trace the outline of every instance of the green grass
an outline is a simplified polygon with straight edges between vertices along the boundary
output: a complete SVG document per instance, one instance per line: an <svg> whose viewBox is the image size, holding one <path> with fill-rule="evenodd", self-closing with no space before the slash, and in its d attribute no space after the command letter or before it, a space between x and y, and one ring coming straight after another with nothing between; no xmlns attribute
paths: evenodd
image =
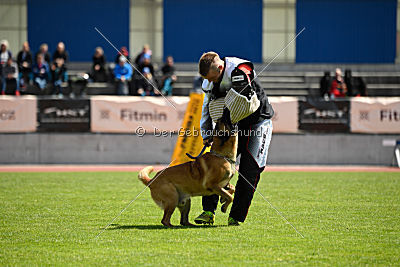
<svg viewBox="0 0 400 267"><path fill-rule="evenodd" d="M217 211L215 227L180 228L166 229L160 223L162 212L151 199L148 189L118 218L112 226L95 240L95 236L145 187L136 179L136 173L0 173L0 265L158 265L170 266L267 265L400 265L400 173L264 173L258 189L306 238L301 238L270 206L260 195L256 194L245 223L238 227L226 227L227 215ZM201 211L201 197L192 198L191 222ZM175 210L172 223L177 225L179 221L179 211Z"/></svg>

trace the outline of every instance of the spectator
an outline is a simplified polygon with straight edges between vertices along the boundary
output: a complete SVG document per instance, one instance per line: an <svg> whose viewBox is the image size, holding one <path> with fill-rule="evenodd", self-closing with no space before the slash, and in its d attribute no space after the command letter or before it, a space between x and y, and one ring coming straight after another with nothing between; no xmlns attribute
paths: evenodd
<svg viewBox="0 0 400 267"><path fill-rule="evenodd" d="M56 50L53 54L53 56L52 60L54 61L57 59L62 59L58 61L58 65L59 64L65 65L65 69L67 63L69 59L68 53L65 49L65 45L63 42L59 42Z"/></svg>
<svg viewBox="0 0 400 267"><path fill-rule="evenodd" d="M115 64L119 64L120 60L119 60L121 56L121 54L129 61L130 61L128 49L125 46L121 47L120 52L121 53L118 53L115 59Z"/></svg>
<svg viewBox="0 0 400 267"><path fill-rule="evenodd" d="M18 54L17 57L17 61L19 73L19 77L20 87L24 87L29 84L29 82L32 78L31 76L33 59L32 58L32 54L30 50L29 43L24 41L22 49Z"/></svg>
<svg viewBox="0 0 400 267"><path fill-rule="evenodd" d="M36 62L33 66L32 70L33 74L33 81L35 86L39 89L41 95L46 93L46 89L49 79L49 68L48 64L44 59L44 57L42 53L38 53L36 57Z"/></svg>
<svg viewBox="0 0 400 267"><path fill-rule="evenodd" d="M142 64L144 57L145 54L149 55L151 58L152 54L152 50L151 52L150 48L148 44L145 44L143 47L142 52L137 55L135 61L136 66L140 66L138 65Z"/></svg>
<svg viewBox="0 0 400 267"><path fill-rule="evenodd" d="M103 49L101 47L97 47L94 54L92 59L93 63L92 66L91 75L94 82L106 82L107 80L107 76L105 64L106 64L106 60L105 58Z"/></svg>
<svg viewBox="0 0 400 267"><path fill-rule="evenodd" d="M347 87L342 77L342 72L340 68L337 68L335 72L335 78L332 82L330 89L330 94L331 98L335 98L346 97L347 95Z"/></svg>
<svg viewBox="0 0 400 267"><path fill-rule="evenodd" d="M19 89L18 72L18 68L17 64L13 61L12 57L8 57L6 64L2 67L2 94L14 95L14 94L18 96L20 95Z"/></svg>
<svg viewBox="0 0 400 267"><path fill-rule="evenodd" d="M53 92L54 94L58 94L58 97L63 97L62 84L62 83L67 81L68 80L67 75L67 73L63 58L59 57L54 59L51 70L52 83L53 87Z"/></svg>
<svg viewBox="0 0 400 267"><path fill-rule="evenodd" d="M175 74L174 60L172 56L168 56L166 59L166 63L165 64L162 68L161 70L163 75L162 78L162 86L161 93L164 95L172 95L172 89L173 89L172 85L177 79L176 75Z"/></svg>
<svg viewBox="0 0 400 267"><path fill-rule="evenodd" d="M352 76L352 72L350 69L346 69L345 71L345 75L344 80L348 90L348 96L366 96L366 85L364 81L361 77L354 77Z"/></svg>
<svg viewBox="0 0 400 267"><path fill-rule="evenodd" d="M8 50L9 44L7 40L2 40L0 46L0 65L2 66L6 65L7 62L9 58L12 58L12 54L10 50Z"/></svg>
<svg viewBox="0 0 400 267"><path fill-rule="evenodd" d="M160 95L159 91L153 89L156 83L156 82L148 67L145 67L143 70L143 74L147 80L144 79L140 80L139 85L139 89L138 87L137 93L142 96L153 96Z"/></svg>
<svg viewBox="0 0 400 267"><path fill-rule="evenodd" d="M154 67L152 63L151 62L151 55L147 54L144 54L142 63L138 65L138 71L141 71L139 72L144 73L144 71L143 71L145 67L149 68L151 74L154 76Z"/></svg>
<svg viewBox="0 0 400 267"><path fill-rule="evenodd" d="M49 66L51 62L51 57L49 52L48 51L48 45L46 43L42 43L44 44L41 44L39 50L35 55L35 59L37 59L37 55L40 54L43 56L43 59Z"/></svg>
<svg viewBox="0 0 400 267"><path fill-rule="evenodd" d="M330 71L326 71L325 70L324 75L320 80L320 95L321 97L326 99L329 98L329 91L331 83Z"/></svg>
<svg viewBox="0 0 400 267"><path fill-rule="evenodd" d="M116 80L117 94L120 95L128 95L128 81L131 79L132 75L132 68L126 61L128 60L123 56L119 57L119 62L114 69L114 75Z"/></svg>

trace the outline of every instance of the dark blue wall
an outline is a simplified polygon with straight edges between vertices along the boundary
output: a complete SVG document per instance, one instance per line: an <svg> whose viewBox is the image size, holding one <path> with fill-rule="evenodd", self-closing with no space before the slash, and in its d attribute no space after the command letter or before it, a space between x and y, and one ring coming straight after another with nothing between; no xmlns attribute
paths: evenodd
<svg viewBox="0 0 400 267"><path fill-rule="evenodd" d="M65 1L43 0L28 0L27 8L28 20L28 40L33 51L37 51L41 43L48 43L51 55L55 51L57 43L60 41L64 42L69 53L71 61L90 61L94 51L95 47L100 46L104 49L106 56L109 61L113 60L117 53L95 30L96 26L118 49L122 46L129 46L129 0L71 0Z"/></svg>
<svg viewBox="0 0 400 267"><path fill-rule="evenodd" d="M396 33L396 20L397 0L297 0L296 17L297 31L301 30L305 25L306 31L297 39L296 46L296 63L393 63L395 59Z"/></svg>
<svg viewBox="0 0 400 267"><path fill-rule="evenodd" d="M236 56L249 59L255 62L262 62L262 0L193 0L189 1L185 0L164 0L164 57L171 54L177 62L197 62L202 53L209 51L219 52L221 56Z"/></svg>

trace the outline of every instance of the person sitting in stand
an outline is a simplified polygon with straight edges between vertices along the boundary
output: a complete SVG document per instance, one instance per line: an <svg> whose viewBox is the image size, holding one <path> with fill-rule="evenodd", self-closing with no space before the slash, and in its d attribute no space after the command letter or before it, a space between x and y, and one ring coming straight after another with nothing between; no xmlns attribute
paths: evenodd
<svg viewBox="0 0 400 267"><path fill-rule="evenodd" d="M143 74L146 79L144 79L140 80L139 85L139 89L138 87L137 93L142 96L156 96L160 95L160 92L158 90L154 90L154 86L156 86L156 81L151 73L149 68L147 67L146 66L143 70Z"/></svg>
<svg viewBox="0 0 400 267"><path fill-rule="evenodd" d="M18 54L17 57L17 62L19 71L19 75L20 87L24 88L25 86L29 84L29 83L32 78L31 74L32 70L32 62L33 64L32 54L30 50L29 43L24 41L22 49Z"/></svg>
<svg viewBox="0 0 400 267"><path fill-rule="evenodd" d="M53 88L53 93L58 94L59 98L63 96L62 87L62 83L67 81L68 79L67 68L67 63L69 58L68 53L65 49L65 45L63 42L59 42L57 46L57 48L53 55L53 63L51 67L52 81L54 89Z"/></svg>
<svg viewBox="0 0 400 267"><path fill-rule="evenodd" d="M12 54L10 50L8 50L9 44L7 40L2 40L0 46L0 65L3 66L6 64L9 58L12 58Z"/></svg>
<svg viewBox="0 0 400 267"><path fill-rule="evenodd" d="M127 61L130 61L129 55L129 51L128 50L124 45L120 50L115 59L115 64L119 64L120 60L120 57L123 56L124 56Z"/></svg>
<svg viewBox="0 0 400 267"><path fill-rule="evenodd" d="M345 71L345 75L344 79L346 86L347 84L348 91L348 95L351 96L365 96L367 95L366 90L366 85L362 77L354 77L352 76L352 72L350 69L346 69Z"/></svg>
<svg viewBox="0 0 400 267"><path fill-rule="evenodd" d="M51 73L53 88L53 93L58 95L59 98L63 97L62 84L62 83L68 81L66 68L64 62L61 58L57 58L53 61Z"/></svg>
<svg viewBox="0 0 400 267"><path fill-rule="evenodd" d="M144 72L144 68L146 68L147 67L152 75L154 76L154 67L152 63L151 62L151 55L147 54L146 53L143 57L143 61L142 62L138 67L138 72L139 70L142 74Z"/></svg>
<svg viewBox="0 0 400 267"><path fill-rule="evenodd" d="M138 66L143 63L144 55L149 55L151 58L152 52L148 44L145 44L143 47L142 51L136 56L135 61L135 65Z"/></svg>
<svg viewBox="0 0 400 267"><path fill-rule="evenodd" d="M330 89L330 97L333 99L337 98L346 97L347 95L347 87L344 81L342 76L342 72L340 68L337 68L335 72L335 78L332 82Z"/></svg>
<svg viewBox="0 0 400 267"><path fill-rule="evenodd" d="M13 61L12 57L9 57L6 63L2 68L2 95L14 95L14 94L18 96L20 95L19 89L18 72L18 68L17 64Z"/></svg>
<svg viewBox="0 0 400 267"><path fill-rule="evenodd" d="M166 63L165 64L162 68L161 70L163 75L162 78L162 86L161 93L164 95L172 95L172 89L173 89L172 85L177 79L176 75L175 74L174 60L172 56L168 56L166 59Z"/></svg>
<svg viewBox="0 0 400 267"><path fill-rule="evenodd" d="M324 75L320 80L320 97L321 97L327 100L329 99L329 92L331 83L331 79L330 72L325 70Z"/></svg>
<svg viewBox="0 0 400 267"><path fill-rule="evenodd" d="M116 82L117 92L118 95L128 95L128 82L131 79L133 71L131 65L127 63L127 59L123 56L122 55L119 59L119 64L116 65L114 69L114 74Z"/></svg>
<svg viewBox="0 0 400 267"><path fill-rule="evenodd" d="M40 54L43 56L43 61L45 61L50 67L51 60L51 56L49 52L48 51L48 45L45 43L44 43L40 45L39 50L35 55L35 59L37 59L37 55Z"/></svg>
<svg viewBox="0 0 400 267"><path fill-rule="evenodd" d="M107 76L105 64L106 64L106 60L105 58L103 49L100 47L96 47L95 52L92 58L93 65L92 63L92 65L91 76L94 82L106 82L107 80Z"/></svg>
<svg viewBox="0 0 400 267"><path fill-rule="evenodd" d="M44 61L44 57L43 54L38 54L36 58L36 62L33 66L32 70L33 74L33 79L34 85L38 88L39 92L39 94L46 94L46 89L49 79L49 67L46 61Z"/></svg>

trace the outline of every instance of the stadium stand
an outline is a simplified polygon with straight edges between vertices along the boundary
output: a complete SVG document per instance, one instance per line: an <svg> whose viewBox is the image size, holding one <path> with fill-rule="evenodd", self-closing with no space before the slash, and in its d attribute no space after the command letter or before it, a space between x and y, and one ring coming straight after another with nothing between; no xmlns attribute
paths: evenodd
<svg viewBox="0 0 400 267"><path fill-rule="evenodd" d="M272 64L259 75L258 77L262 85L270 96L292 96L317 97L319 94L319 82L324 73L324 70L330 70L333 77L337 65L333 64L295 64ZM353 72L353 77L362 77L366 84L368 96L400 96L400 67L396 65L377 64L375 65L338 65L343 69L351 69ZM176 73L178 80L174 83L173 95L180 96L188 96L193 90L193 82L197 75L197 63L175 63ZM115 95L115 87L110 83L87 83L85 91L87 95ZM70 65L69 75L71 80L83 73L88 73L90 69L91 63L87 62L71 62ZM258 73L267 65L256 64L256 69ZM63 83L63 87L69 87L68 83ZM162 77L160 73L156 77L158 78ZM162 65L160 63L155 65Z"/></svg>

